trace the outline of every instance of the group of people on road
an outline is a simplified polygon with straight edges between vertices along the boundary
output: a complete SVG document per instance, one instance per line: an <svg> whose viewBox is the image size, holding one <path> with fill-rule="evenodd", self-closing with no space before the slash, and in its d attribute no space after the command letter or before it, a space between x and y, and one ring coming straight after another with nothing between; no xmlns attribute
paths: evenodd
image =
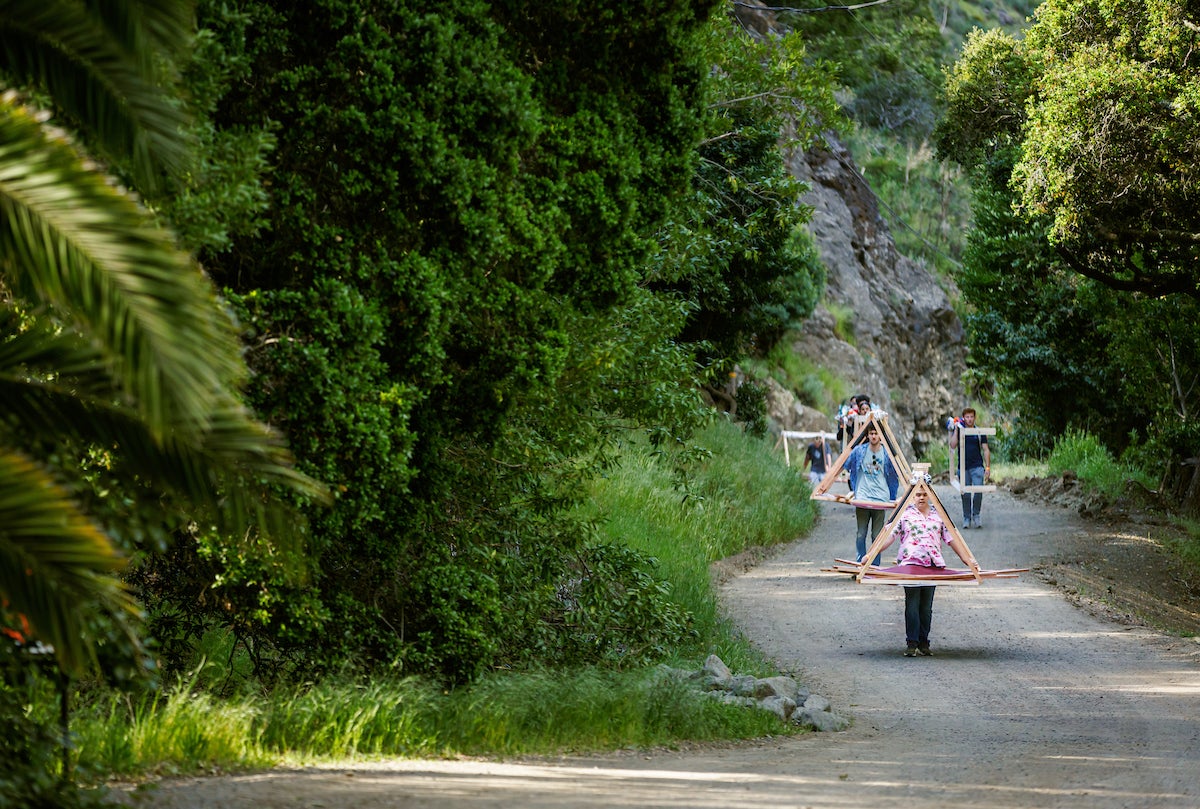
<svg viewBox="0 0 1200 809"><path fill-rule="evenodd" d="M865 440L853 448L844 465L849 477L856 517L855 558L861 563L885 524L887 512L894 507L899 490L899 475L876 423L870 421L866 428ZM908 505L899 516L894 530L871 564L880 566L882 551L898 541L896 565L929 568L945 568L942 545L948 545L972 571L979 572L978 564L962 539L948 530L946 521L930 501L930 476L915 476L909 483L916 487ZM962 453L963 486L982 486L990 477L990 449L986 435L962 433L963 428L975 428L977 416L975 408L965 407L960 418L950 420L950 449ZM905 586L905 657L931 656L930 634L935 586L930 585ZM859 394L836 416L839 439L855 437L856 414L870 415L871 406L869 397ZM982 492L963 492L962 497L963 528L981 528ZM817 459L805 458L815 469L819 459L821 476L814 478L814 485L826 472L824 454Z"/></svg>

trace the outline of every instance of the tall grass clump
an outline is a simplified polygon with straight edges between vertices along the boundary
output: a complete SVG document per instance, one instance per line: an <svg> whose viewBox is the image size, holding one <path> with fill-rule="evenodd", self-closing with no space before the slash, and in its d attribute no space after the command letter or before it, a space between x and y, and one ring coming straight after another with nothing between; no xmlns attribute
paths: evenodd
<svg viewBox="0 0 1200 809"><path fill-rule="evenodd" d="M469 685L445 692L431 683L412 678L363 681L335 678L329 682L278 687L269 694L243 694L221 700L184 688L133 703L116 696L77 714L72 724L79 773L85 778L241 770L333 760L394 757L537 754L669 745L679 741L745 738L800 732L798 727L782 725L773 713L722 704L659 667L629 671L598 669L490 674Z"/></svg>
<svg viewBox="0 0 1200 809"><path fill-rule="evenodd" d="M1188 518L1178 518L1177 523L1182 530L1182 534L1170 534L1165 537L1165 543L1180 559L1186 569L1192 571L1193 576L1200 578L1200 521Z"/></svg>
<svg viewBox="0 0 1200 809"><path fill-rule="evenodd" d="M1069 430L1056 440L1047 462L1048 471L1052 475L1060 475L1069 470L1073 471L1088 489L1113 499L1123 493L1128 481L1135 480L1148 488L1153 488L1157 483L1151 476L1129 464L1118 462L1110 451L1093 435L1084 431Z"/></svg>
<svg viewBox="0 0 1200 809"><path fill-rule="evenodd" d="M658 560L660 575L672 584L671 598L694 616L698 647L692 653L720 649L729 639L719 615L709 571L710 563L759 546L769 546L797 538L811 530L816 514L807 480L798 466L787 467L766 441L749 438L734 424L720 420L693 438L698 449L684 458L674 452L656 452L647 444L638 441L624 455L618 470L593 484L591 514L600 524L601 533L610 542L623 544Z"/></svg>
<svg viewBox="0 0 1200 809"><path fill-rule="evenodd" d="M466 754L534 754L668 745L681 740L707 740L757 737L788 732L774 716L763 710L731 709L657 667L628 673L589 667L580 671L490 675L475 683L461 698L449 699L439 721L439 734L447 748Z"/></svg>
<svg viewBox="0 0 1200 809"><path fill-rule="evenodd" d="M208 692L194 690L185 682L168 690L148 692L136 697L108 691L77 710L72 725L79 770L83 773L134 775L150 772L170 773L263 767L278 763L279 755L263 747L260 737L262 705L256 698L248 696L222 700Z"/></svg>
<svg viewBox="0 0 1200 809"><path fill-rule="evenodd" d="M435 755L441 752L437 719L444 702L440 691L430 682L416 678L388 679L365 681L337 679L313 684L296 690L286 689L275 690L265 699L259 736L265 749L299 759L390 755L397 756Z"/></svg>

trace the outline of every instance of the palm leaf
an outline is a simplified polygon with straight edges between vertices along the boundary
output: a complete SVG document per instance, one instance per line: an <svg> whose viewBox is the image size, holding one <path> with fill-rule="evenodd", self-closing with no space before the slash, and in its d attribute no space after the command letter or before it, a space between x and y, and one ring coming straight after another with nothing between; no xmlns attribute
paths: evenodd
<svg viewBox="0 0 1200 809"><path fill-rule="evenodd" d="M206 429L200 433L186 425L168 428L161 442L131 410L121 405L120 391L114 389L102 354L92 344L40 320L17 331L15 314L0 313L0 334L10 334L0 342L0 400L5 402L5 421L20 428L6 436L10 445L22 445L21 436L28 436L27 452L36 452L34 446L50 446L53 453L94 445L117 451L117 473L126 470L129 485L150 486L190 505L193 519L205 518L226 533L240 534L252 529L279 539L294 532L299 516L268 496L283 489L318 502L328 501L325 488L296 470L280 437L253 418L249 411L232 399L223 399L212 407Z"/></svg>
<svg viewBox="0 0 1200 809"><path fill-rule="evenodd" d="M140 614L137 603L114 575L125 563L102 532L83 515L66 492L27 458L13 452L0 452L0 592L7 602L7 610L26 616L37 639L53 646L61 668L75 674L95 664L93 648L86 634L89 621L97 609L116 623L135 647L139 644L135 628Z"/></svg>
<svg viewBox="0 0 1200 809"><path fill-rule="evenodd" d="M211 286L190 261L134 202L85 168L69 145L47 138L35 118L25 109L0 104L0 267L20 297L73 315L82 333L103 345L110 368L124 395L160 436L169 426L203 430L221 392L236 384L244 370L231 322L220 307Z"/></svg>
<svg viewBox="0 0 1200 809"><path fill-rule="evenodd" d="M143 189L155 188L159 169L177 174L186 163L190 148L185 133L186 116L179 105L170 103L156 83L151 68L155 52L174 55L187 45L190 32L191 3L180 2L161 3L114 0L96 4L105 10L99 13L71 0L0 0L0 68L17 86L44 89L73 124L92 134L102 154L128 162Z"/></svg>

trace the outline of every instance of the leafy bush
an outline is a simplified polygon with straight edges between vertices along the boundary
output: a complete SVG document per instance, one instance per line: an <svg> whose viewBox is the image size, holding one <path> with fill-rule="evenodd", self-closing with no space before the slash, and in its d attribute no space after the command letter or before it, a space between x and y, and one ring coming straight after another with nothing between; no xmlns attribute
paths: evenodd
<svg viewBox="0 0 1200 809"><path fill-rule="evenodd" d="M738 387L736 395L738 421L744 423L748 434L760 438L765 437L767 431L766 410L766 390L763 385L752 380L747 380Z"/></svg>
<svg viewBox="0 0 1200 809"><path fill-rule="evenodd" d="M63 777L62 762L64 739L55 735L57 694L49 681L33 673L28 662L18 660L6 638L0 645L0 668L6 676L0 682L0 763L0 807L18 809L88 809L105 805L103 790L80 789L70 780Z"/></svg>
<svg viewBox="0 0 1200 809"><path fill-rule="evenodd" d="M1107 448L1103 446L1095 436L1079 430L1069 430L1056 441L1048 461L1048 467L1051 474L1059 475L1068 470L1072 470L1081 477L1087 477L1087 472L1093 472L1103 467L1114 465L1115 460Z"/></svg>

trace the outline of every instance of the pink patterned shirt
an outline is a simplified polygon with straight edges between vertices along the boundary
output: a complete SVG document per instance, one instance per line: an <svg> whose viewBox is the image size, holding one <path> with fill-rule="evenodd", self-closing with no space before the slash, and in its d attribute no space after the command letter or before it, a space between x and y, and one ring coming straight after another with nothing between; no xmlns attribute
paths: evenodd
<svg viewBox="0 0 1200 809"><path fill-rule="evenodd" d="M928 515L923 515L915 504L910 504L905 510L893 535L893 540L899 540L900 544L897 554L897 565L911 564L927 567L945 567L945 562L941 553L941 544L949 541L949 534L935 506L930 505Z"/></svg>

